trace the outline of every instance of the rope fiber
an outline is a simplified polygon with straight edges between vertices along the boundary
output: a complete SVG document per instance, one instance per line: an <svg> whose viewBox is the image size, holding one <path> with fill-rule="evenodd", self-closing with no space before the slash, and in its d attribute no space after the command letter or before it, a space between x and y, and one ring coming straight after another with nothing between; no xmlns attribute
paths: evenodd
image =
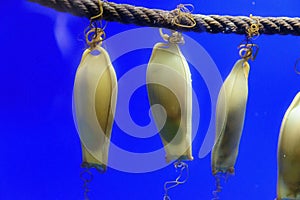
<svg viewBox="0 0 300 200"><path fill-rule="evenodd" d="M193 28L182 27L175 24L173 19L177 15L174 11L168 11L156 9L151 9L125 4L118 4L111 2L103 2L103 20L112 21L128 24L134 24L139 26L156 27L161 27L174 30L215 33L221 33L228 34L232 33L239 34L246 34L246 31L253 21L250 17L242 16L230 16L210 15L192 14L196 24ZM49 7L61 12L67 12L80 17L87 17L89 20L92 16L96 16L99 12L99 4L98 0L28 0L28 1L37 3L47 7ZM300 36L300 18L278 17L262 17L254 16L258 18L260 24L258 33L271 35L275 34L286 35L290 34ZM189 26L193 23L190 18L183 16L180 19L180 24Z"/></svg>

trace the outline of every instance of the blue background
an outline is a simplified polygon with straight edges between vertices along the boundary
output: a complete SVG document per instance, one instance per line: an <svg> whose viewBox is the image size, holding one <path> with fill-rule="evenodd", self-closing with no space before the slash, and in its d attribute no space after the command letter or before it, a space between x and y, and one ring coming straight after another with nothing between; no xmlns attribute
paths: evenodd
<svg viewBox="0 0 300 200"><path fill-rule="evenodd" d="M81 151L79 138L74 126L71 107L74 76L83 51L85 47L83 31L88 24L88 20L62 13L25 1L6 1L0 4L0 42L1 46L0 83L0 129L1 133L0 146L0 200L23 199L47 199L51 200L84 199L80 176ZM250 63L251 69L249 80L249 95L244 129L241 141L239 155L236 165L236 174L225 183L220 197L225 200L254 199L273 200L276 196L277 163L276 156L278 137L281 121L286 110L300 87L300 76L295 73L293 67L296 59L300 57L300 38L293 36L268 36L262 35L255 42L261 47L256 61ZM138 199L151 200L162 199L164 182L175 178L176 174L172 165L154 172L138 174L122 172L111 168L104 174L99 174L94 171L94 179L90 185L91 190L90 199L116 200L121 199ZM145 1L119 0L115 3L125 3L147 7L171 10L181 3L192 3L195 8L194 13L227 15L237 15L280 16L297 17L300 13L300 0L251 1L229 0L201 0L181 1L159 0ZM210 104L207 89L203 80L196 70L191 69L194 87L201 102L201 116L200 127L193 143L194 162L189 162L190 170L190 177L187 183L170 191L171 200L184 199L211 199L215 184L210 168L210 155L200 159L197 155L208 127L211 112L209 108ZM245 37L235 35L186 33L204 47L218 67L223 78L227 76L238 57L237 46ZM131 151L142 152L161 147L159 137L154 138L155 142L143 141L139 138L129 137L118 128L114 128L111 139L123 148ZM118 79L134 66L147 63L151 52L148 50L128 53L114 63ZM141 88L133 95L130 111L134 121L139 124L148 124L144 117L149 108L145 88ZM109 22L106 31L108 37L129 29L136 28L135 26ZM57 37L64 41L59 43Z"/></svg>

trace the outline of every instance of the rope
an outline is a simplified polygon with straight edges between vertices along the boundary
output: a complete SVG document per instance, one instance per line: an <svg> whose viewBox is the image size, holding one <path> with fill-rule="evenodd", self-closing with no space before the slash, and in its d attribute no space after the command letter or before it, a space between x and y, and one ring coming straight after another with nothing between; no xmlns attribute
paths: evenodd
<svg viewBox="0 0 300 200"><path fill-rule="evenodd" d="M174 30L215 33L221 33L228 34L232 33L239 34L246 34L246 30L253 21L248 17L242 16L230 16L208 15L204 15L196 14L192 15L197 25L192 28L180 27L175 24L173 20L177 13L173 11L167 11L156 9L151 9L125 4L118 4L111 2L103 2L103 20L120 22L126 24L134 24L139 26L156 27L161 27ZM96 16L99 12L99 4L98 0L28 0L48 7L49 7L62 12L67 12L80 17L87 17L89 20L92 16ZM258 18L260 24L259 31L260 34L266 34L270 35L275 34L287 35L288 34L300 36L300 18L278 17L260 17L254 16ZM180 20L180 24L190 26L193 22L188 17L183 16Z"/></svg>

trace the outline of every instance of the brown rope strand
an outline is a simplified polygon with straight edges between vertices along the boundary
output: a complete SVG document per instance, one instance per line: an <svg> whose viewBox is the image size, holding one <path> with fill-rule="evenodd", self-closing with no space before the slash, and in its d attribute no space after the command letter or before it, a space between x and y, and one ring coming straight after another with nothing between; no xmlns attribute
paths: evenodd
<svg viewBox="0 0 300 200"><path fill-rule="evenodd" d="M103 19L110 21L114 21L126 24L134 24L139 26L156 27L162 27L175 30L200 32L219 33L223 33L227 34L231 33L240 34L246 34L246 30L251 23L251 19L249 17L241 16L227 16L194 14L193 17L197 24L192 28L178 27L173 21L175 15L174 11L167 11L155 9L151 9L125 4L118 4L111 2L103 2ZM99 13L99 5L98 0L28 0L37 3L47 7L49 7L61 12L67 12L77 16L91 18ZM300 18L278 17L258 17L260 24L260 34L266 34L270 35L275 34L287 35L288 34L300 36ZM185 25L192 25L192 20L183 17L180 21Z"/></svg>

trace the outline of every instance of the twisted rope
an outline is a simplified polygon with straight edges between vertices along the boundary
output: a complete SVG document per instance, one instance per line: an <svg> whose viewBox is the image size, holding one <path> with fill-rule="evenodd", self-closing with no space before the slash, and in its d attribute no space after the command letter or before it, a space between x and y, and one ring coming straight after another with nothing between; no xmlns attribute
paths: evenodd
<svg viewBox="0 0 300 200"><path fill-rule="evenodd" d="M142 7L138 7L126 4L118 4L111 2L103 2L103 20L120 22L126 24L134 24L139 26L156 27L162 27L175 30L184 31L204 32L215 33L223 33L228 34L232 33L239 34L246 34L246 29L248 28L252 21L249 17L241 16L227 16L194 14L193 16L197 24L192 28L179 27L172 21L177 14L173 11L168 11L156 9L150 9ZM96 16L99 12L99 5L98 0L28 0L51 8L52 8L58 11L71 13L76 16L91 18L92 16ZM276 17L259 17L255 16L259 19L260 25L259 30L260 34L266 34L270 35L275 34L287 35L288 34L300 36L300 18ZM183 15L180 19L180 24L187 25L192 25L193 22L188 18Z"/></svg>

